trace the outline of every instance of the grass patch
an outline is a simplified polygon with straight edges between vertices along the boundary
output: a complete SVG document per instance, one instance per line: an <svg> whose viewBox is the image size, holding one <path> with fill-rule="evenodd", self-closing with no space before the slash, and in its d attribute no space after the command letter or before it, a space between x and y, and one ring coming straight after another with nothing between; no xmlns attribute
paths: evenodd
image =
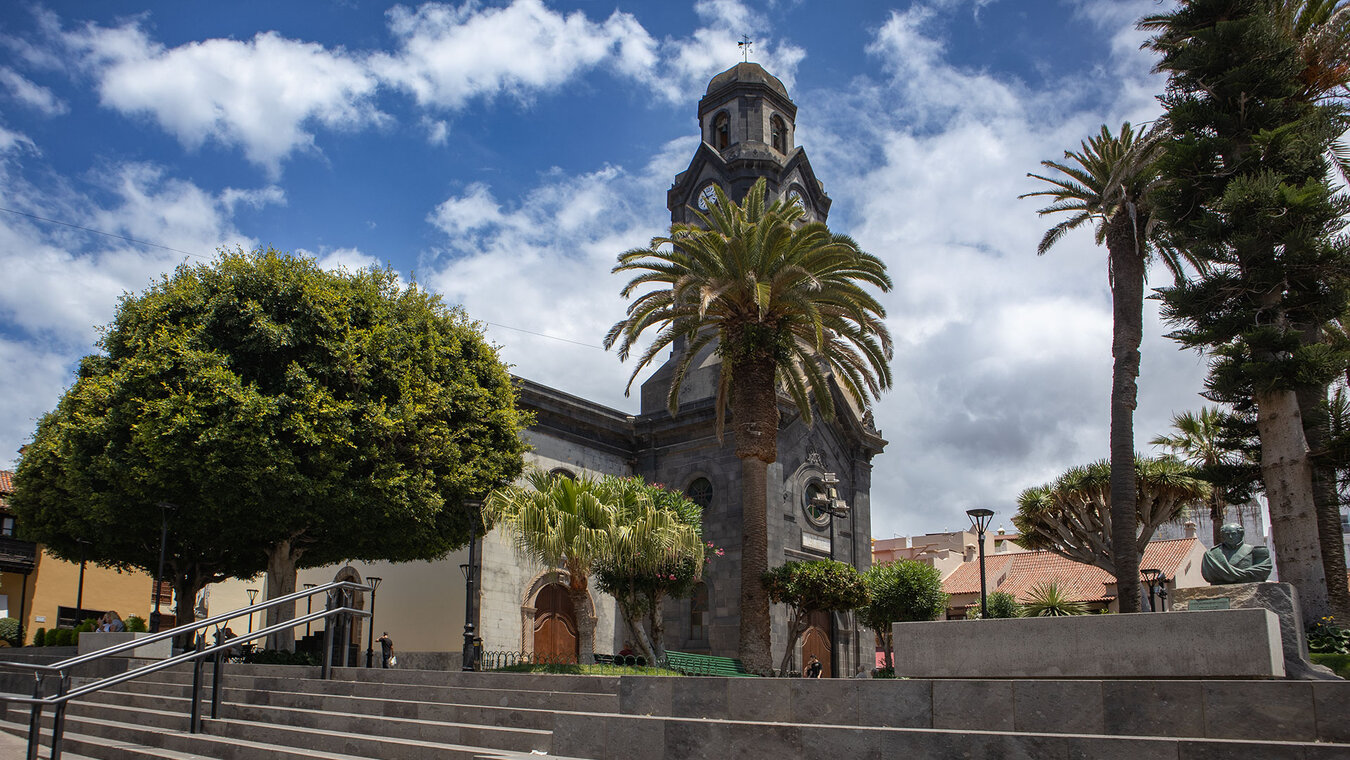
<svg viewBox="0 0 1350 760"><path fill-rule="evenodd" d="M1310 657L1313 663L1323 665L1332 669L1336 674L1342 678L1350 679L1350 654L1312 653Z"/></svg>
<svg viewBox="0 0 1350 760"><path fill-rule="evenodd" d="M624 675L671 676L683 676L679 672L662 668L643 666L625 666L600 664L590 665L568 664L527 664L523 663L494 669L489 672L535 673L554 674L619 676Z"/></svg>

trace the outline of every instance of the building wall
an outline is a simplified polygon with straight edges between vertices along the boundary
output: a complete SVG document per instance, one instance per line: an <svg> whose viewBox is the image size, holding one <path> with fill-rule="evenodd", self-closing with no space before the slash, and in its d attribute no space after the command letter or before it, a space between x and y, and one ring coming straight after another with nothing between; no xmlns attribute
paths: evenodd
<svg viewBox="0 0 1350 760"><path fill-rule="evenodd" d="M65 562L40 549L37 567L29 579L28 616L23 620L26 639L30 641L33 632L39 627L50 629L57 627L58 606L75 607L79 591L79 563ZM132 614L148 619L153 603L153 578L139 571L121 572L86 563L83 591L83 608L91 610L116 610L123 619ZM23 575L6 573L0 583L8 597L12 615L17 613L21 595Z"/></svg>

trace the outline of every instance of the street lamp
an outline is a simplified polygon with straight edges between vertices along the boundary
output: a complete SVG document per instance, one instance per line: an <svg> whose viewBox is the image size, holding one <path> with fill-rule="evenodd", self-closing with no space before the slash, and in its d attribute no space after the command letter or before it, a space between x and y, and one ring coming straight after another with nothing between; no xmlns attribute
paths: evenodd
<svg viewBox="0 0 1350 760"><path fill-rule="evenodd" d="M1165 600L1167 595L1165 584L1168 580L1163 572L1157 569L1142 569L1139 574L1148 586L1149 603L1150 611L1165 611ZM1159 602L1155 606L1155 585Z"/></svg>
<svg viewBox="0 0 1350 760"><path fill-rule="evenodd" d="M253 615L251 608L254 604L257 596L259 593L259 589L254 588L245 589L249 599L249 605L250 609L249 616L249 625L248 632L252 633L254 624Z"/></svg>
<svg viewBox="0 0 1350 760"><path fill-rule="evenodd" d="M83 618L83 611L82 600L88 547L91 542L84 539L76 539L81 548L81 556L79 578L77 588L77 622Z"/></svg>
<svg viewBox="0 0 1350 760"><path fill-rule="evenodd" d="M989 525L994 514L992 510L981 508L966 510L973 526L977 531L980 572L981 600L981 617L988 617L987 600L987 584L985 554L985 532Z"/></svg>
<svg viewBox="0 0 1350 760"><path fill-rule="evenodd" d="M837 487L840 481L835 473L827 472L822 475L823 490L810 499L810 507L818 514L826 514L830 516L829 524L830 534L829 542L830 546L829 557L834 560L835 530L835 518L847 518L850 508L846 501L840 498ZM838 672L837 652L838 648L834 643L837 636L834 613L830 612L831 677L835 677Z"/></svg>
<svg viewBox="0 0 1350 760"><path fill-rule="evenodd" d="M468 562L459 566L465 577L466 585L465 619L464 642L462 654L462 671L472 671L476 669L476 651L474 646L475 628L473 613L474 607L473 603L476 568L475 555L476 533L480 521L483 504L482 500L466 500L463 505L472 511L468 549Z"/></svg>
<svg viewBox="0 0 1350 760"><path fill-rule="evenodd" d="M167 515L169 511L176 510L178 506L166 501L162 501L157 504L161 511L161 537L158 567L154 592L155 603L154 608L150 616L149 631L153 633L159 631L161 618L160 607L162 592L162 583L167 541Z"/></svg>
<svg viewBox="0 0 1350 760"><path fill-rule="evenodd" d="M313 594L306 596L307 602L307 616L312 613L312 608ZM310 637L311 633L310 627L311 623L307 620L306 627L306 637ZM303 585L305 589L310 589L315 588L317 584L311 583L305 583Z"/></svg>
<svg viewBox="0 0 1350 760"><path fill-rule="evenodd" d="M370 616L367 621L369 626L368 637L368 647L366 655L366 668L372 668L373 664L373 642L374 618L376 591L382 580L380 577L368 576L365 581L371 586L371 599Z"/></svg>

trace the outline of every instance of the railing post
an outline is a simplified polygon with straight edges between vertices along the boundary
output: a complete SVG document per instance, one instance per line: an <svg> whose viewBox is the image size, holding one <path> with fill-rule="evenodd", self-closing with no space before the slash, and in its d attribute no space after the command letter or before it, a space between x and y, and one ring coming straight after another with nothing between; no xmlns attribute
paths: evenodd
<svg viewBox="0 0 1350 760"><path fill-rule="evenodd" d="M215 657L213 672L211 717L213 720L218 719L221 692L222 674L222 664L225 652L223 651L217 651Z"/></svg>
<svg viewBox="0 0 1350 760"><path fill-rule="evenodd" d="M65 715L69 701L62 700L57 703L54 713L54 718L50 760L60 760L63 740ZM63 697L69 689L70 677L67 671L58 671L58 697Z"/></svg>
<svg viewBox="0 0 1350 760"><path fill-rule="evenodd" d="M322 664L321 676L323 680L329 680L331 676L332 660L334 655L332 631L334 618L330 616L325 619L322 654L321 658Z"/></svg>
<svg viewBox="0 0 1350 760"><path fill-rule="evenodd" d="M42 702L36 701L32 704L26 760L38 760L38 756L40 741L40 730L42 707ZM33 696L35 700L43 700L43 675L41 671L34 671L35 682Z"/></svg>
<svg viewBox="0 0 1350 760"><path fill-rule="evenodd" d="M191 698L190 723L189 729L191 733L200 733L201 725L201 684L204 666L203 657L199 656L193 660L193 680ZM195 636L194 650L199 654L204 650L205 636L199 631Z"/></svg>
<svg viewBox="0 0 1350 760"><path fill-rule="evenodd" d="M351 626L351 618L350 613L343 611L338 617L340 624L340 665L347 668L349 655ZM348 605L348 591L343 588L340 598L342 603L342 607L345 611Z"/></svg>

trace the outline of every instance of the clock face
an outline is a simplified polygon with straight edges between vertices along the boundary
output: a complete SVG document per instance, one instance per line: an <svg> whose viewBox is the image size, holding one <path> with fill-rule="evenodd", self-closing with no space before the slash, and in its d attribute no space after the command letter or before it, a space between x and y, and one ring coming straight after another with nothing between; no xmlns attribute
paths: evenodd
<svg viewBox="0 0 1350 760"><path fill-rule="evenodd" d="M806 211L806 206L805 201L800 192L795 189L789 191L787 198L788 205L794 205Z"/></svg>
<svg viewBox="0 0 1350 760"><path fill-rule="evenodd" d="M710 183L704 187L697 199L697 205L699 209L706 212L717 203L717 199L715 185Z"/></svg>

